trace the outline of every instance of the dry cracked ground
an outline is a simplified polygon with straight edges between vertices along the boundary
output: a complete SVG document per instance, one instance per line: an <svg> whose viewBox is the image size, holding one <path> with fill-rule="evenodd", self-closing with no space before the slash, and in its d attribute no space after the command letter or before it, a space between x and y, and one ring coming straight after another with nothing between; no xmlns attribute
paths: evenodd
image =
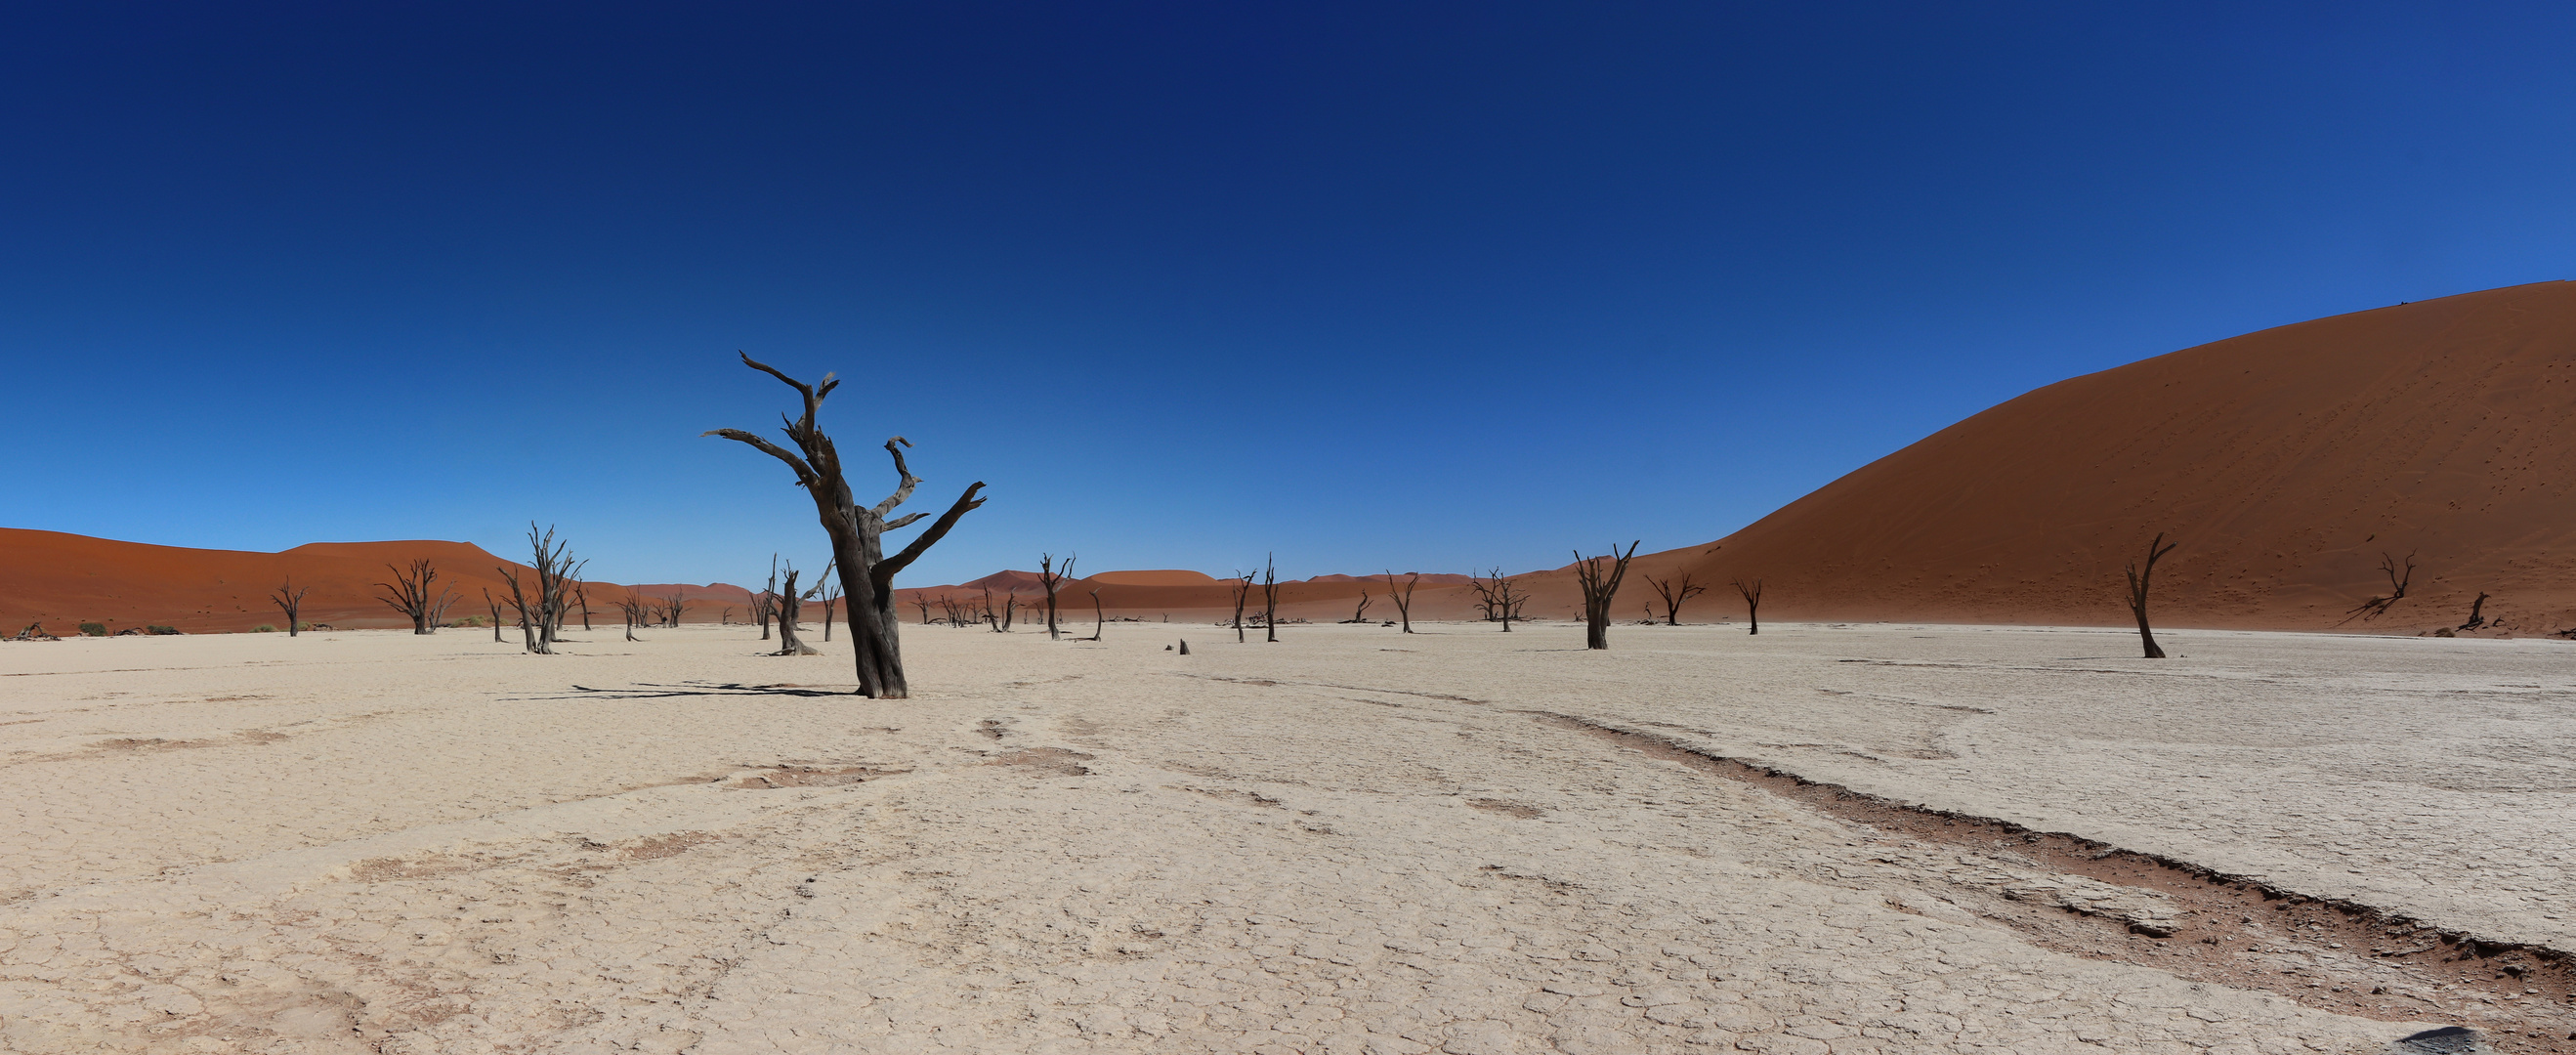
<svg viewBox="0 0 2576 1055"><path fill-rule="evenodd" d="M119 639L0 645L0 1050L15 1052L1453 1052L2423 1052L2576 1048L2568 1001L2570 802L2576 800L2576 644L2175 632L2157 664L2112 632L1880 626L1618 627L1605 654L1569 626L1289 627L1276 645L1203 626L1121 623L1099 643L910 627L914 700L854 699L845 656L770 658L743 627L584 635L560 657L528 657L470 631Z"/></svg>

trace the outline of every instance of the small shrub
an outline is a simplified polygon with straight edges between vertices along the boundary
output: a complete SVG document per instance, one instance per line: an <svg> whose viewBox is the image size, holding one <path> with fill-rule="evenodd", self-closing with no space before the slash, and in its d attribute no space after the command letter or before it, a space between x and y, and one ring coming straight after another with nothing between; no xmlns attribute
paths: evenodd
<svg viewBox="0 0 2576 1055"><path fill-rule="evenodd" d="M78 624L79 633L84 636L101 637L109 636L109 632L103 623L95 622L83 622Z"/></svg>
<svg viewBox="0 0 2576 1055"><path fill-rule="evenodd" d="M451 628L472 628L487 625L487 617L476 615L474 616L467 616L456 620L449 624Z"/></svg>
<svg viewBox="0 0 2576 1055"><path fill-rule="evenodd" d="M148 625L145 629L147 634L158 636L174 636L182 633L173 627L162 625Z"/></svg>
<svg viewBox="0 0 2576 1055"><path fill-rule="evenodd" d="M277 632L277 628L273 625L269 624L261 624L253 628L253 633L272 633Z"/></svg>

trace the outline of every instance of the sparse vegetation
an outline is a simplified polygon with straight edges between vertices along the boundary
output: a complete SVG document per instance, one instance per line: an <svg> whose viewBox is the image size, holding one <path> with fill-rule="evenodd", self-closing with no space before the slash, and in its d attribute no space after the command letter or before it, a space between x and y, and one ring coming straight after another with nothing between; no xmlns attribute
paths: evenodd
<svg viewBox="0 0 2576 1055"><path fill-rule="evenodd" d="M431 591L439 575L429 558L412 560L408 569L387 565L394 576L395 582L374 584L384 591L378 598L411 620L414 634L423 635L434 633L448 608L458 599L449 588L441 588L434 597Z"/></svg>
<svg viewBox="0 0 2576 1055"><path fill-rule="evenodd" d="M82 622L77 624L78 633L82 636L101 637L109 636L109 631L103 622Z"/></svg>

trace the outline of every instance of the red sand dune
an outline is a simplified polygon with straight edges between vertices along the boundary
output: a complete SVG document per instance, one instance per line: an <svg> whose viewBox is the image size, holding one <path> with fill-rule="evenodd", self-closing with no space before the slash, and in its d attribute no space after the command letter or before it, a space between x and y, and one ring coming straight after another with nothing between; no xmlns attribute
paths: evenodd
<svg viewBox="0 0 2576 1055"><path fill-rule="evenodd" d="M449 611L449 620L488 613L483 590L500 597L507 588L497 569L506 563L532 582L525 566L505 561L471 544L438 540L310 544L278 553L181 548L108 540L54 532L0 528L0 636L6 636L35 621L57 635L71 635L79 622L102 622L112 631L161 624L189 632L246 631L263 624L284 627L284 614L270 600L270 593L289 578L309 588L299 613L304 621L346 628L409 627L409 621L376 599L376 583L393 580L387 564L405 565L414 558L428 557L460 598ZM631 589L661 598L682 590L692 600L689 621L716 621L724 604L743 604L749 595L738 586L662 584ZM586 591L597 618L618 619L610 604L630 587L591 582Z"/></svg>
<svg viewBox="0 0 2576 1055"><path fill-rule="evenodd" d="M2576 623L2576 308L2576 283L2551 281L2325 318L2236 337L2054 384L1996 406L1845 476L1718 542L1639 559L1642 571L1686 571L1719 587L1734 575L1766 578L1764 614L1783 618L1916 619L2115 625L2126 622L2123 569L2160 530L2180 544L2155 570L2153 612L2168 625L2410 633L2463 622L2478 591L2493 593L2485 612L2528 634ZM2379 562L2412 554L2418 566L2406 597L2377 621L2344 623L2348 609L2389 590ZM1712 608L1741 615L1742 604L1730 596Z"/></svg>

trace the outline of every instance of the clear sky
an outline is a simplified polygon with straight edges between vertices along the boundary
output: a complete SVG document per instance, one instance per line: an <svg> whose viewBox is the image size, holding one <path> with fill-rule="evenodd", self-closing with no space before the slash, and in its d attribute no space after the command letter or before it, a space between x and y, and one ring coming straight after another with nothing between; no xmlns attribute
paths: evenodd
<svg viewBox="0 0 2576 1055"><path fill-rule="evenodd" d="M528 519L559 524L603 580L750 580L775 549L819 563L821 532L780 466L705 429L772 425L792 393L734 361L738 348L795 373L848 378L824 410L865 501L893 483L874 446L906 434L929 509L981 478L991 499L904 580L932 585L1078 550L1084 570L1179 566L1222 573L1277 552L1284 573L1547 568L1618 539L1660 549L1712 540L1872 459L2026 389L2178 348L2323 315L2576 274L2576 5L1127 3L1004 5L8 4L0 21L0 397L7 401L0 523L167 544L272 550L312 541L450 537L511 554Z"/></svg>

